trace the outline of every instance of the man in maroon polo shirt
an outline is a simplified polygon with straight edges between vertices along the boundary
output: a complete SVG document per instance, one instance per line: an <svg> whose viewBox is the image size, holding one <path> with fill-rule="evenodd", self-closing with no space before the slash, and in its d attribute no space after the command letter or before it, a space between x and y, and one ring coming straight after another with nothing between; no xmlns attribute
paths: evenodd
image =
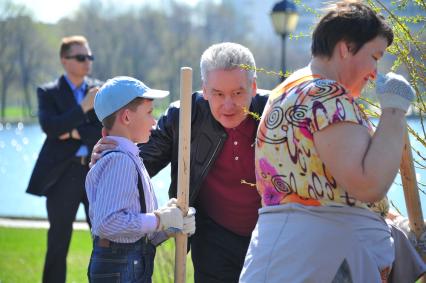
<svg viewBox="0 0 426 283"><path fill-rule="evenodd" d="M260 199L255 187L254 159L254 145L258 121L246 112L250 111L261 115L268 97L257 94L255 63L252 53L244 46L234 43L221 43L210 46L203 54L200 61L203 92L192 94L191 154L190 161L190 205L196 207L196 232L190 239L191 254L194 267L194 278L196 283L217 283L238 282L251 234L258 219L258 210L261 206ZM177 181L179 116L179 102L171 104L166 113L159 120L148 143L140 145L140 155L151 177L171 163L171 183L168 196L175 198L177 190ZM100 151L111 147L106 140L101 140L102 144L96 146L92 159L97 157ZM242 64L250 68L241 68Z"/></svg>

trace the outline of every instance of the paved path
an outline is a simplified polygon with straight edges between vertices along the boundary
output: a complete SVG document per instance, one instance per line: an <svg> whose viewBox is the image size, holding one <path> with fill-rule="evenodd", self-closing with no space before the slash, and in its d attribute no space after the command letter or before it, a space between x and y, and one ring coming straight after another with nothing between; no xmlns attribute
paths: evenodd
<svg viewBox="0 0 426 283"><path fill-rule="evenodd" d="M49 228L49 224L47 220L36 220L26 219L6 218L0 218L0 227L26 228L45 228L45 229ZM74 222L73 225L74 230L88 230L89 228L88 224L85 222Z"/></svg>

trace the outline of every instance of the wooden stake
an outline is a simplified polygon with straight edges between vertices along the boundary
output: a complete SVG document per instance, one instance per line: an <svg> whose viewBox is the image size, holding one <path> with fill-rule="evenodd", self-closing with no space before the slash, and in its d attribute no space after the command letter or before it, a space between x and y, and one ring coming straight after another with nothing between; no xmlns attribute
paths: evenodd
<svg viewBox="0 0 426 283"><path fill-rule="evenodd" d="M178 164L177 198L179 207L184 211L184 215L188 213L189 193L190 156L191 124L191 107L192 85L192 69L188 67L182 67L180 75L180 103L179 126L179 141ZM175 256L175 283L185 283L186 279L186 266L187 244L188 236L181 233L178 233L175 240L176 245Z"/></svg>
<svg viewBox="0 0 426 283"><path fill-rule="evenodd" d="M404 138L404 146L402 158L400 166L400 172L403 188L404 194L407 210L410 228L414 233L418 240L424 229L424 222L419 195L419 191L417 185L416 175L413 160L408 132L408 128L406 127ZM426 262L426 254L420 254L425 262Z"/></svg>

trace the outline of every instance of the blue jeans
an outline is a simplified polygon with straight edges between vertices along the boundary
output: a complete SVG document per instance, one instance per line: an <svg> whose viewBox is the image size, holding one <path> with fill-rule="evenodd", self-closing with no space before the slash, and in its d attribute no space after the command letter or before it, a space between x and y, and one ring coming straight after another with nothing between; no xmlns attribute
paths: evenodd
<svg viewBox="0 0 426 283"><path fill-rule="evenodd" d="M154 260L156 247L147 241L145 237L134 243L127 243L129 244L109 242L109 247L101 246L99 244L99 238L95 236L92 254L90 260L88 274L89 282L94 283L122 283L126 282L131 283L151 283L152 279Z"/></svg>

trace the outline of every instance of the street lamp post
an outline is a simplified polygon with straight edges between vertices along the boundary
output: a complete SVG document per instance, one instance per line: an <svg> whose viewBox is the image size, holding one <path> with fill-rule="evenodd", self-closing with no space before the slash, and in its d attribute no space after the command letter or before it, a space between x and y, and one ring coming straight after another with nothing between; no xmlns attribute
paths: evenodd
<svg viewBox="0 0 426 283"><path fill-rule="evenodd" d="M295 30L298 20L298 14L296 9L296 5L291 1L284 0L275 4L271 12L271 17L274 28L276 33L281 36L282 42L282 48L281 69L283 76L279 78L281 82L285 79L286 67L285 57L286 51L286 39L289 33L293 32Z"/></svg>

